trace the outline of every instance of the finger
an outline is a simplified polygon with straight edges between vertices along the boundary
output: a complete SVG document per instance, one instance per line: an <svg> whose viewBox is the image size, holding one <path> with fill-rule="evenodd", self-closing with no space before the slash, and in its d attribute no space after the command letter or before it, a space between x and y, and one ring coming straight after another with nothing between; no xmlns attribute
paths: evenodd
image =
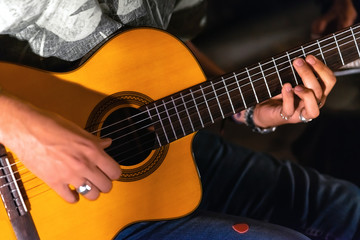
<svg viewBox="0 0 360 240"><path fill-rule="evenodd" d="M77 161L72 163L71 166L74 175L79 176L85 179L87 179L101 191L104 192L109 192L112 186L112 182L106 173L100 168L101 164L108 165L114 165L119 168L117 164L101 149L95 144L92 144L93 146L89 148L88 146L82 146L80 150L83 155L77 158ZM111 171L116 172L116 169ZM70 184L74 184L72 181Z"/></svg>
<svg viewBox="0 0 360 240"><path fill-rule="evenodd" d="M357 18L357 13L356 9L352 6L350 6L346 9L348 10L343 14L339 16L340 20L339 18L338 29L339 29L343 28L348 27L354 24L354 23Z"/></svg>
<svg viewBox="0 0 360 240"><path fill-rule="evenodd" d="M99 139L99 143L101 148L104 149L109 147L112 143L112 139L110 138L101 138L103 139Z"/></svg>
<svg viewBox="0 0 360 240"><path fill-rule="evenodd" d="M104 172L96 166L91 165L79 171L83 177L87 179L95 186L102 192L108 192L111 190L112 186L112 182Z"/></svg>
<svg viewBox="0 0 360 240"><path fill-rule="evenodd" d="M294 95L291 84L290 83L286 83L283 85L282 92L282 107L280 115L281 115L284 120L288 120L294 113L295 110L294 105Z"/></svg>
<svg viewBox="0 0 360 240"><path fill-rule="evenodd" d="M293 64L297 72L301 78L303 83L305 87L312 90L319 102L322 98L323 94L323 90L313 71L312 67L308 64L302 59L298 58L294 60ZM315 61L312 56L307 56L309 57L305 58L312 62L314 62Z"/></svg>
<svg viewBox="0 0 360 240"><path fill-rule="evenodd" d="M83 151L81 151L84 155L85 158L89 160L88 162L92 163L92 165L86 164L81 164L81 161L79 166L76 166L76 171L81 172L82 170L83 176L94 178L96 178L94 184L98 182L103 183L106 175L106 179L116 180L120 178L121 174L121 170L119 164L113 159L101 148L101 144L96 143L90 143L89 146L85 145L83 147ZM108 145L110 139L105 139L103 146ZM101 191L106 190L102 187L98 186ZM100 180L100 176L104 180Z"/></svg>
<svg viewBox="0 0 360 240"><path fill-rule="evenodd" d="M51 188L61 197L66 201L70 203L76 203L79 199L79 198L78 194L70 189L68 185L64 184L48 184L50 188Z"/></svg>
<svg viewBox="0 0 360 240"><path fill-rule="evenodd" d="M355 19L351 18L352 17L349 17L345 18L340 20L342 21L339 21L338 28L339 29L345 28L350 26L353 25Z"/></svg>
<svg viewBox="0 0 360 240"><path fill-rule="evenodd" d="M104 151L102 149L109 147L112 143L112 139L110 138L102 138L104 139L100 139L99 145L101 149L99 153L101 154L98 157L97 165L102 172L110 179L113 180L117 180L120 178L121 174L121 170L119 164Z"/></svg>
<svg viewBox="0 0 360 240"><path fill-rule="evenodd" d="M328 25L335 17L333 14L329 13L326 14L320 18L316 19L312 25L312 34L321 35L325 30Z"/></svg>
<svg viewBox="0 0 360 240"><path fill-rule="evenodd" d="M319 116L320 112L318 107L317 100L312 90L299 85L294 88L294 93L301 99L303 103L299 107L303 117L307 119L313 119ZM304 108L302 106L303 104Z"/></svg>
<svg viewBox="0 0 360 240"><path fill-rule="evenodd" d="M100 161L96 162L98 167L109 179L114 180L118 180L120 177L122 172L119 164L107 154L104 151L99 154L101 154Z"/></svg>
<svg viewBox="0 0 360 240"><path fill-rule="evenodd" d="M336 82L336 78L334 74L325 64L315 57L311 55L310 55L306 57L306 62L311 65L311 66L315 71L318 75L321 82L323 86L323 94L326 98L334 86Z"/></svg>
<svg viewBox="0 0 360 240"><path fill-rule="evenodd" d="M326 22L325 22L321 19L317 20L312 24L311 30L311 33L313 37L313 38L317 38L320 37L324 30L326 26Z"/></svg>
<svg viewBox="0 0 360 240"><path fill-rule="evenodd" d="M78 187L87 185L88 188L86 192L82 193L78 193L87 199L90 200L95 200L100 196L100 192L99 190L91 181L83 179L80 179L73 185L76 186L77 192L78 190L80 188Z"/></svg>

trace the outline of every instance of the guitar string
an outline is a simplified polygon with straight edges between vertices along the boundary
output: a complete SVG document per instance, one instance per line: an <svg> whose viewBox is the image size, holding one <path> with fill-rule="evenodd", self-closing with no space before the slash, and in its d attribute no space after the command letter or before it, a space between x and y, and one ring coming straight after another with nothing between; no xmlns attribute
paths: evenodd
<svg viewBox="0 0 360 240"><path fill-rule="evenodd" d="M48 189L47 189L44 191L40 193L35 194L34 197L43 193L50 190L49 186ZM19 181L22 179L18 179L15 181ZM43 183L41 184L39 185L41 185L45 184ZM3 186L5 185L1 186L1 187L5 187ZM29 198L31 198L30 196ZM36 177L35 176L35 178L36 178ZM27 189L27 191L28 191L28 190Z"/></svg>
<svg viewBox="0 0 360 240"><path fill-rule="evenodd" d="M117 124L125 123L127 120L125 119L120 121L119 121L91 132L93 134L97 133L109 127L111 127ZM288 66L288 60L287 56L283 56L276 58L275 61L284 58L286 58L286 60L276 65L278 66L282 66L280 65L286 64L287 67L283 68L282 68L278 71L282 71L290 68ZM248 76L238 80L239 84L241 84L241 82L245 81L247 82L239 87L244 87L250 84ZM324 51L321 52L325 53L329 52L327 51L337 50L336 46L332 48L328 49L325 48L335 43L330 43L328 44L323 46ZM261 77L251 81L254 83L260 80L260 81L263 80L263 76L259 76ZM351 40L343 44L340 44L339 47L341 47L348 44L353 42L353 40ZM299 49L288 54L292 55L297 52L301 52L303 50ZM312 49L312 50L308 52L308 55L319 50L320 49ZM347 37L340 39L339 37L338 42L342 41L347 38L352 38L352 36L347 36ZM264 70L262 71L265 72L272 70L276 67L271 67ZM223 79L226 81L234 78L234 76L231 76ZM144 114L144 112L143 112L136 114L131 117L132 118L136 117L142 114ZM306 49L316 44L315 43L308 46L305 46L304 49ZM133 125L135 125L141 122L147 120L145 119L138 122L133 123ZM245 74L245 72L241 72L236 74L236 76L238 76L242 74ZM257 69L258 66L251 68L249 71L256 69ZM264 75L267 77L275 73L276 72L272 72L268 75ZM218 84L222 84L221 80L220 82L215 82L214 86L215 85ZM174 101L180 101L181 99L179 98L175 98ZM262 63L262 65L270 64L272 62L268 62L266 63ZM191 95L189 94L185 94L187 95L183 95L183 97L188 97ZM109 133L105 135L101 137L105 137L113 133ZM253 77L261 73L260 72L253 75L251 76ZM206 91L206 88L211 86L206 86L202 89ZM159 113L160 115L166 112L164 111ZM149 111L156 109L154 108L150 108ZM217 90L221 90L225 87L222 87ZM119 129L116 131L120 131L124 129ZM297 57L299 57L303 56L303 54L302 54ZM170 108L172 109L167 109L170 110L174 110L174 108ZM296 58L292 58L293 61ZM198 92L201 90L195 90ZM328 38L327 40L328 40L332 38ZM190 100L189 103L190 102L194 100ZM165 104L159 104L161 105L159 106L163 105ZM188 102L185 102L185 104L188 103ZM316 55L320 55L320 53ZM201 98L202 96L198 97ZM237 83L232 83L235 84Z"/></svg>
<svg viewBox="0 0 360 240"><path fill-rule="evenodd" d="M323 51L324 53L328 51L336 50L337 48L338 47L334 47ZM342 41L345 39L350 37L351 38L353 36L348 36L346 37L341 39L337 39L338 42ZM343 46L353 42L354 41L349 41L343 44L340 44L340 46ZM317 51L317 49L314 49L307 54L307 55ZM322 48L325 48L334 43L329 43L331 44L324 45ZM263 80L263 78L259 78L251 82L257 82L255 81ZM316 43L314 43L303 48L308 48L315 44ZM328 39L323 39L322 42L323 42L332 38L330 37L326 38ZM291 54L293 54L301 50L299 49L295 51L290 53ZM263 72L269 71L272 68L267 69L263 70ZM346 32L351 31L350 29L341 33L342 34L344 34ZM279 63L278 66L279 66L286 63L287 62L282 62L284 63ZM271 74L264 76L267 77L276 73L271 73ZM278 58L277 59L277 60L285 57L286 56L282 56ZM287 68L280 69L279 71L289 68L290 67L285 67ZM230 78L226 78L225 81L230 79L234 79L231 77ZM248 85L251 83L247 83L247 84L240 86L243 87L246 85ZM239 81L247 80L249 80L244 78ZM303 54L299 56L303 56L306 57ZM109 149L109 151L113 150L115 149ZM263 63L263 65L267 64L268 63ZM243 73L238 73L238 75L242 74ZM320 55L320 53L316 55L314 56ZM256 69L256 67L255 67L251 69ZM13 165L17 163L14 163L10 165ZM18 172L22 171L20 170L16 171ZM258 74L254 74L253 76L257 75ZM360 38L355 38L356 40ZM118 139L114 139L113 141L116 140ZM238 89L234 89L232 90L236 90ZM4 177L6 176L2 176L0 177ZM358 25L356 28L359 27ZM250 90L247 91L251 91L251 88ZM294 59L298 57L293 58ZM202 97L201 95L200 99ZM334 54L337 55L339 54ZM218 89L221 90L223 89ZM212 99L208 100L209 101Z"/></svg>
<svg viewBox="0 0 360 240"><path fill-rule="evenodd" d="M25 184L31 181L32 180L39 180L33 173L28 170L24 173L21 173L21 177L19 178L15 177L15 182L17 182L21 180L22 183ZM7 187L14 183L14 181L9 181L9 182L4 184L0 186L0 188ZM35 188L40 186L44 184L44 182L40 182L37 186L32 186L31 188L27 188L27 193L28 191L28 190L35 189ZM23 185L19 185L17 186L21 189L25 189L25 186ZM14 174L19 173L19 170L18 172L14 172ZM7 176L13 175L11 174L7 174ZM30 175L29 177L27 174L28 172ZM4 177L6 176L2 176L0 177ZM10 171L12 171L11 169Z"/></svg>
<svg viewBox="0 0 360 240"><path fill-rule="evenodd" d="M256 82L259 80L263 80L263 77L256 79L253 81L251 82ZM335 46L334 48L328 49L323 52L325 52L336 49ZM346 43L344 44L339 45L342 46L353 42L351 41ZM274 72L270 73L272 74L266 75L265 76L265 77L269 77L269 76L274 74ZM247 83L241 86L242 87L243 87L250 84L247 81ZM313 49L315 50L308 52L310 53L318 51L316 50L318 49ZM287 61L279 64L278 64L279 66L285 63L287 63ZM301 50L299 49L294 52L290 54L292 54ZM280 69L280 71L281 71L288 68L287 66L286 68ZM234 78L226 78L225 81ZM264 72L268 71L270 69L265 69ZM257 73L252 76L255 76L261 73ZM338 40L341 41L345 39L345 38L343 38L341 39ZM330 44L326 45L325 44L324 48L328 46ZM233 83L228 86L230 86L237 83ZM299 55L299 57L305 55L301 54L303 55ZM348 38L352 36L350 36L345 37ZM242 81L245 79L243 79L239 80ZM138 122L133 125L140 123ZM110 126L107 126L102 129L108 127ZM304 48L306 48L310 46L310 45L306 47ZM248 80L247 77L245 80ZM219 90L222 90L220 87ZM282 58L284 57L286 56L282 56ZM202 96L198 97L201 98ZM162 111L160 114L163 113ZM98 131L102 130L100 129L101 130L96 130ZM143 113L144 112L140 113L143 114ZM297 57L293 58L294 59ZM196 97L195 100L197 99ZM168 109L171 110L173 109ZM117 123L112 123L115 124ZM93 132L94 133L97 131ZM241 74L240 72L239 74ZM212 100L211 98L210 100ZM132 117L134 117L133 115ZM120 130L122 130L121 128Z"/></svg>
<svg viewBox="0 0 360 240"><path fill-rule="evenodd" d="M28 188L26 188L26 192L28 193L28 198L30 199L46 192L52 189L49 186L43 182L41 182L41 183L34 187ZM42 191L42 192L36 194L32 196L30 196L30 194L31 190L35 190L35 188L39 187L45 184L47 187L47 189ZM25 183L30 181L26 180L25 179L23 176L25 174L22 174L21 178L16 179L15 181L21 181ZM14 182L10 182L5 184L4 184L0 186L0 188L7 187L12 183ZM32 179L38 179L34 174ZM25 189L25 186L19 186L20 188ZM28 172L31 174L32 174L29 170ZM28 176L31 177L33 176Z"/></svg>
<svg viewBox="0 0 360 240"><path fill-rule="evenodd" d="M237 87L230 89L232 90L225 91L225 93L218 94L218 97L222 97L226 95L228 93L230 93L234 91L238 91L238 87L236 86ZM110 133L104 135L101 137L106 137L110 135L111 134L121 131L127 128L128 126L116 130ZM113 141L115 141L120 138L124 137L137 131L133 131L128 133L117 138L114 138ZM138 130L150 127L154 124L158 123L160 120L148 125L144 126ZM187 102L184 104L198 100L199 98L203 98L203 94L201 96L193 98L195 99ZM133 123L129 126L134 126L146 120L142 119L144 120L138 121L140 122ZM253 82L254 83L258 81L262 81L265 79L262 77L251 82ZM177 112L176 114L168 115L170 116L165 119L169 119L172 117L176 117ZM252 88L243 92L245 93L252 92ZM264 77L269 77L277 73L272 73L267 75ZM236 82L228 85L229 89L232 85L237 85ZM247 82L246 84L239 86L242 87L246 87L244 86L251 84ZM209 98L211 99L207 99L207 101L215 100L217 98ZM176 108L167 108L167 112L169 112L169 110L173 110ZM283 68L278 71L282 71L286 69L289 69L289 67L285 68ZM204 96L214 93L212 92L204 94ZM223 90L226 88L222 87L224 88L220 88L217 90ZM158 107L163 105L167 103L163 103L159 105L158 106ZM195 107L192 106L188 108L188 110ZM294 59L298 57L303 56L304 55L300 55L294 58ZM199 102L198 105L199 105L205 102ZM177 113L179 113L184 113L184 111L181 111ZM348 44L350 42L348 42L344 44ZM263 83L262 86L266 86ZM163 111L159 114L164 113ZM331 49L334 50L335 48ZM232 80L234 80L233 77ZM144 114L144 112L141 113ZM278 80L273 80L276 81Z"/></svg>
<svg viewBox="0 0 360 240"><path fill-rule="evenodd" d="M336 50L336 48L335 47L323 51L325 54L327 51ZM352 41L349 41L345 43L340 45L341 46L346 45L350 43L352 43ZM256 79L253 82L253 83L263 79L263 77ZM315 51L315 52L319 49L314 49L307 54L310 54ZM303 56L305 57L306 56L302 54L292 59L294 59ZM274 73L274 72L272 73L264 76L267 77L268 77L276 73ZM233 89L227 92L229 92L239 90L236 88ZM125 137L123 136L119 137L112 140L115 141L120 138ZM246 84L240 86L243 87L250 84L250 83L247 82ZM292 54L300 51L300 49L297 50L291 53ZM280 71L290 68L288 67L278 70ZM229 84L229 88L232 85L237 84L235 83L231 83L233 84ZM225 94L221 94L217 97L220 97L227 93L223 93ZM224 79L225 81L231 79L233 80L233 78ZM202 98L202 96L198 97L196 97L195 100L199 98ZM330 44L323 46L324 49L326 47ZM265 69L264 72L268 71L270 69ZM339 41L341 41L345 39L344 37L343 39L339 39ZM214 98L209 100L207 101L210 101L216 99ZM113 149L109 149L108 151L115 150ZM132 125L135 125L139 123L139 122L136 123ZM284 63L282 63L277 65L279 65L279 66ZM249 89L248 92L253 90ZM144 126L147 127L152 126L150 125L148 126ZM254 74L253 76L257 75L258 74ZM222 90L220 87L219 90ZM172 115L169 117L173 116L175 115ZM243 79L239 80L242 81ZM204 94L207 95L208 93ZM245 80L248 81L248 79ZM321 53L317 54L318 55ZM127 133L130 134L132 133ZM347 36L346 38L348 38ZM285 63L287 62L283 62ZM171 110L170 108L169 110ZM134 117L133 115L132 117ZM119 131L118 129L117 131ZM104 137L103 135L102 137ZM14 164L16 164L15 162Z"/></svg>
<svg viewBox="0 0 360 240"><path fill-rule="evenodd" d="M103 138L115 133L123 130L129 127L133 127L142 122L147 120L148 119L143 119L141 120L136 122L126 126L127 127L120 128L112 132L106 134L102 136ZM201 95L190 100L191 101L184 102L184 104L198 100L199 98L203 98L210 94L210 96L214 92L210 92L203 95ZM218 94L218 97L221 97L228 93L230 93L233 91L238 91L238 87L237 86L231 90L227 91L224 93ZM177 110L175 105L173 103L174 107L167 108L167 106L165 111L159 113L159 116L160 115L171 110ZM160 120L154 122L150 125L143 126L141 129L147 128L159 122L162 119L158 119ZM264 77L260 77L252 81L252 83L256 83L256 82L265 80L264 79ZM249 83L249 79L247 77L246 82L246 84L239 86L243 88L250 85L251 83ZM184 113L184 110L170 116L166 119L170 119L172 117L176 117L176 114L180 113ZM165 108L164 106L170 102L164 102L157 106L162 106ZM273 72L272 73L266 75L265 74L265 78L268 77L277 73ZM136 131L133 131L121 136L120 138L133 133ZM237 85L237 83L235 82L230 84L226 87L232 87L232 85ZM336 48L326 50L322 52L325 53L332 50L335 50ZM279 69L280 73L281 71L289 69L289 67ZM124 120L112 124L112 126L115 124L119 124L124 122ZM224 81L230 80L234 80L233 76L232 78L231 78L224 79ZM353 42L349 41L351 42L346 42L345 44L339 45L341 46L346 45ZM291 61L298 57L305 56L302 54L298 56L297 56L291 60ZM216 98L217 97L213 98L207 99L207 101L215 100ZM225 87L224 87L217 89L221 91L225 89L226 91ZM252 91L252 89L248 90L243 93L247 93ZM144 114L144 112L139 113L134 116L138 116L141 114ZM196 90L192 93L197 93L201 90ZM315 51L316 53L316 49L313 51L311 51L307 54L310 54ZM188 109L188 110L195 107L192 106L186 109ZM102 128L96 131L100 131L105 128ZM267 72L266 68L263 72ZM320 55L320 53L315 55L315 56ZM113 141L118 139L116 137ZM203 90L207 88L205 87L204 86ZM299 50L295 52L298 52L302 50ZM217 83L221 84L223 83L219 82ZM133 116L129 118L133 118L135 117ZM199 104L203 103L204 102L200 102Z"/></svg>
<svg viewBox="0 0 360 240"><path fill-rule="evenodd" d="M280 66L284 64L288 64L288 59L287 55L282 55L274 59L276 61L281 60L279 59L285 58L285 61L278 64L276 66ZM309 52L310 53L318 50L317 44L318 45L317 40L316 42L310 43L309 44L304 46L304 49L315 47L317 48ZM348 38L353 39L346 43L345 44L351 43L354 41L352 35L347 35L346 37L337 39L337 43L338 42L342 41ZM112 124L92 132L90 133L94 134L105 129L114 125L118 123L114 123ZM320 43L333 39L333 36L329 36L326 38L322 39L318 41ZM336 34L339 35L344 34L348 32L352 32L350 28L347 30ZM327 50L323 51L323 53L326 53L327 51L336 50L337 48L336 46ZM289 52L289 56L297 52L302 51L302 49L297 49L297 50L293 52ZM248 81L248 76L244 78L240 79L238 79L239 82L244 81ZM267 69L263 70L263 72L269 71L276 68L274 66ZM325 48L335 43L332 42L330 43L325 45L320 48ZM269 64L272 64L272 60L267 61L269 62L261 63L263 65ZM248 73L245 71L239 73L235 75L237 76ZM247 70L251 71L254 70L258 68L258 66L254 66L254 67ZM225 81L233 78L233 76L231 76L227 78L224 78ZM353 30L359 28L360 26L360 25L359 25L352 28ZM262 73L257 73L252 76L255 76ZM360 32L354 32L354 36L355 35ZM221 82L217 82L214 84L221 84ZM190 94L186 95L183 96L185 97L190 96ZM179 98L173 100L178 100L182 100ZM344 44L342 44L338 46L343 46ZM150 109L148 110L154 110L154 108ZM262 79L262 76L260 76L260 79ZM131 117L136 117L136 115L135 115ZM122 121L126 122L126 119ZM360 38L355 38L356 40ZM141 114L143 113L139 113L139 115ZM163 113L162 111L160 114ZM246 83L249 84L248 82Z"/></svg>
<svg viewBox="0 0 360 240"><path fill-rule="evenodd" d="M52 189L47 185L47 184L42 181L39 182L36 186L26 187L25 186L26 183L30 182L29 180L25 180L25 182L23 177L15 179L15 182L20 182L24 184L18 185L19 189L21 189L25 190L27 194L27 198L30 199L34 197L44 193ZM36 190L38 191L38 187L42 187L43 186L46 185L46 189L42 190L42 191L35 194L31 196L32 192ZM10 185L14 183L14 181L7 183L0 186L0 189L5 187L9 187ZM40 180L34 175L33 179L36 180Z"/></svg>
<svg viewBox="0 0 360 240"><path fill-rule="evenodd" d="M116 150L116 149L121 147L121 146L125 144L121 144L109 149L106 151L111 151ZM119 156L121 154L126 154L127 152L135 150L135 148L131 149L129 149L126 151L114 156L115 157ZM147 149L146 149L142 152L137 152L137 154L135 154L135 156L139 154L141 154L147 151L152 149L149 148ZM122 136L119 137L114 139L113 141L114 141L118 139L124 137ZM120 164L123 161L125 161L129 158L126 158L119 162ZM275 79L271 81L274 82L278 85L276 82L277 80ZM249 89L248 92L251 92L252 90L253 89ZM149 143L153 140L149 141L145 142L145 143ZM191 114L196 115L196 112L194 112ZM338 55L336 54L332 54L331 56ZM153 133L148 133L145 135L151 134ZM232 90L236 90L238 89L234 89ZM199 105L202 103L197 104ZM265 86L264 83L263 86ZM203 110L206 108L202 109ZM171 125L170 121L169 122ZM132 157L134 156L133 154ZM224 93L223 95L225 95ZM270 83L271 85L271 82Z"/></svg>
<svg viewBox="0 0 360 240"><path fill-rule="evenodd" d="M27 169L25 168L21 169L20 169L16 172L19 172L24 169ZM125 159L119 162L120 163L127 160L128 159ZM107 151L117 150L113 148L114 149L110 149ZM233 89L229 91L237 90L238 89ZM118 138L113 140L113 141L118 140L116 139L120 139ZM119 146L117 146L117 148L121 147L121 145ZM348 42L346 43L344 44L346 44L350 43ZM250 91L251 91L251 89L247 90ZM141 152L137 153L140 154L141 154ZM273 80L273 81L277 81L275 80L277 79ZM131 151L131 150L132 149L128 150ZM124 153L125 152L121 153L124 154ZM336 48L332 49L333 50ZM280 71L282 70L281 68ZM149 150L151 149L146 149ZM137 155L136 153L135 156ZM336 53L335 55L337 55ZM255 81L257 81L256 79ZM222 95L224 95L223 93ZM219 96L221 96L220 94ZM123 137L119 137L121 138ZM2 175L1 177L3 177ZM270 83L271 85L271 82Z"/></svg>

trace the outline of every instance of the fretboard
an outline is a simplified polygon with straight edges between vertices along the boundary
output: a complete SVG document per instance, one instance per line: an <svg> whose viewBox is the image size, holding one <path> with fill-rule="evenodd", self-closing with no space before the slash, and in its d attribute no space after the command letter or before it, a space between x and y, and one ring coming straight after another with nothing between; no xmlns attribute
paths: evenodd
<svg viewBox="0 0 360 240"><path fill-rule="evenodd" d="M303 58L309 55L313 55L324 62L330 69L335 70L359 58L360 58L359 37L360 39L360 25L356 25L301 46L240 70L226 74L218 78L207 81L158 100L146 106L142 109L154 123L157 137L157 147L162 146L205 127L220 119L223 119L242 110L255 105L281 93L281 90L284 83L290 83L294 86L302 83L301 79L295 71L292 64L293 60L300 57Z"/></svg>

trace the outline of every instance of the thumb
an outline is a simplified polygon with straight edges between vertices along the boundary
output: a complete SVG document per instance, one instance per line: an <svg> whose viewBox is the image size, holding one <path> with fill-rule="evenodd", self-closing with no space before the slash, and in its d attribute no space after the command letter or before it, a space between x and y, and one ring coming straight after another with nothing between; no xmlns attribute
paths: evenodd
<svg viewBox="0 0 360 240"><path fill-rule="evenodd" d="M112 144L112 139L110 138L101 138L103 139L99 139L100 148L101 147L104 149L108 147Z"/></svg>

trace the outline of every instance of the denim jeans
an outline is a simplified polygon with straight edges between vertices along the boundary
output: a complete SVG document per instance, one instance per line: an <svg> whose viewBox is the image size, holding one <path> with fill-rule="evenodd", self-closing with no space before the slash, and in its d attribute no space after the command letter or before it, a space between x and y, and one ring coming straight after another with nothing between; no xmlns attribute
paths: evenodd
<svg viewBox="0 0 360 240"><path fill-rule="evenodd" d="M239 146L224 142L222 138L205 131L200 131L195 137L193 144L194 155L200 172L203 186L203 199L197 211L186 217L176 220L153 222L145 222L134 224L120 232L116 239L205 239L209 240L216 239L314 239L341 240L360 239L360 191L358 187L351 183L320 174L316 171L288 161L279 161L266 154L254 152ZM244 233L239 233L231 227L238 223L245 223L250 228Z"/></svg>

